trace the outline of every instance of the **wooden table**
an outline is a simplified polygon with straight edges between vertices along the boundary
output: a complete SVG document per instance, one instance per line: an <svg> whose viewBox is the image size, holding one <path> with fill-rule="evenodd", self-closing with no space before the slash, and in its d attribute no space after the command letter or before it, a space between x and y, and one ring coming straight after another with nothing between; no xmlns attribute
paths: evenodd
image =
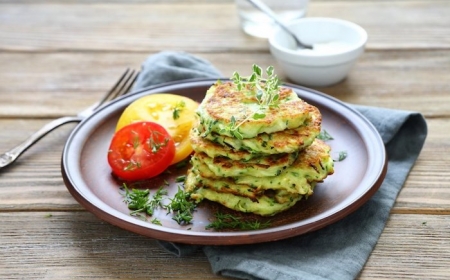
<svg viewBox="0 0 450 280"><path fill-rule="evenodd" d="M240 29L232 0L176 0L168 1L148 0L82 1L64 0L56 1L31 0L0 1L0 152L6 151L53 118L74 114L98 99L127 66L138 69L147 56L162 50L186 51L209 60L227 76L236 70L248 74L252 63L278 66L268 50L267 41L246 36ZM430 279L450 279L450 16L450 1L410 0L387 1L361 0L328 1L316 0L310 2L308 16L337 17L355 22L367 30L369 37L366 51L344 82L319 90L347 102L415 111L425 114L429 128L429 134L422 152L396 202L384 232L361 274L360 279L403 278ZM109 225L85 210L72 198L63 183L60 171L60 159L63 146L74 124L69 124L55 131L29 150L10 168L0 171L0 278L57 279L76 278L217 279L201 251L189 257L177 258L162 250L155 241Z"/></svg>

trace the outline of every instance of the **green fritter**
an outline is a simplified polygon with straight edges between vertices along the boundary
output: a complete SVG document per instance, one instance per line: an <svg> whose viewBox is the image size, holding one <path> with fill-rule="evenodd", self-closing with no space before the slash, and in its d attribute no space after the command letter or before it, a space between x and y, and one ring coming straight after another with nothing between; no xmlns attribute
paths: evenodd
<svg viewBox="0 0 450 280"><path fill-rule="evenodd" d="M289 167L282 171L280 175L269 177L241 176L237 176L230 178L221 178L211 171L207 165L199 161L193 161L193 168L191 172L198 174L200 179L206 179L209 185L215 182L220 182L221 185L226 185L230 188L247 189L251 189L254 194L266 189L280 190L284 190L291 193L310 194L311 189L309 187L309 182L321 182L329 175L334 174L334 162L330 155L330 147L323 141L316 139L313 144L300 153L295 162Z"/></svg>
<svg viewBox="0 0 450 280"><path fill-rule="evenodd" d="M200 162L193 162L193 167L189 170L185 186L186 191L191 192L191 198L199 201L205 199L217 202L227 207L238 211L249 212L265 216L272 215L289 208L302 198L312 195L316 183L323 181L326 177L334 173L333 161L330 155L330 147L323 141L316 139L312 145L300 153L295 162L278 176L264 177L245 176L227 177L229 178L216 176L207 165Z"/></svg>
<svg viewBox="0 0 450 280"><path fill-rule="evenodd" d="M266 154L289 153L301 150L309 146L314 140L320 132L322 119L319 111L315 106L311 113L311 119L306 123L298 128L285 130L269 134L265 133L260 134L254 138L249 138L239 139L235 137L224 136L214 132L204 136L205 139L236 151L246 151L251 154ZM216 153L218 154L223 151L217 148L215 148L208 152L212 156ZM194 149L202 150L204 149L199 144L196 148L194 144ZM222 155L226 157L225 152L230 149L225 149ZM198 134L198 131L192 131L191 134ZM247 154L247 157L251 158L252 156Z"/></svg>
<svg viewBox="0 0 450 280"><path fill-rule="evenodd" d="M307 195L294 194L281 191L276 192L268 191L256 198L252 198L244 196L237 195L230 192L219 192L213 188L204 187L196 188L199 183L197 181L194 173L190 172L187 177L185 184L185 188L187 192L191 192L191 198L195 200L198 203L205 199L219 203L228 208L241 212L257 214L263 216L272 216L280 212L288 209L295 205L295 203L303 198L307 198ZM314 184L312 184L310 189L314 189Z"/></svg>
<svg viewBox="0 0 450 280"><path fill-rule="evenodd" d="M227 193L232 194L237 196L246 197L252 200L256 201L257 197L261 195L265 190L258 190L256 187L252 188L247 185L238 185L234 183L232 178L218 178L216 179L206 178L199 174L193 169L188 173L188 177L185 183L185 190L193 190L197 188L207 188L219 193Z"/></svg>
<svg viewBox="0 0 450 280"><path fill-rule="evenodd" d="M192 166L197 166L201 163L205 164L217 177L226 177L243 176L245 175L258 177L275 176L279 175L282 171L290 166L296 159L298 155L298 151L294 153L286 154L276 154L254 158L244 161L237 161L221 156L213 158L204 153L195 153L191 159Z"/></svg>
<svg viewBox="0 0 450 280"><path fill-rule="evenodd" d="M249 160L255 157L265 155L258 153L251 153L245 150L236 150L226 145L222 145L206 139L201 137L200 138L200 134L196 128L193 128L190 133L190 142L192 147L195 152L200 153L205 152L210 158L221 157L226 157L232 160Z"/></svg>
<svg viewBox="0 0 450 280"><path fill-rule="evenodd" d="M235 84L231 82L221 82L219 81L208 89L205 97L199 106L197 112L200 124L199 129L203 136L213 132L222 135L232 137L236 137L236 130L240 138L253 138L262 133L272 133L289 129L298 128L311 118L311 113L315 110L313 106L300 99L292 89L284 87L279 88L278 97L276 106L268 107L262 107L257 97L257 91L255 87L248 85L239 90Z"/></svg>

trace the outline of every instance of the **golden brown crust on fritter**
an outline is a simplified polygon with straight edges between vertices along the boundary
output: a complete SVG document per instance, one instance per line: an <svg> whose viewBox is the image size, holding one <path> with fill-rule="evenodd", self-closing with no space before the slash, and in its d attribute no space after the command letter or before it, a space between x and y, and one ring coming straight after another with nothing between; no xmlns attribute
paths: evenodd
<svg viewBox="0 0 450 280"><path fill-rule="evenodd" d="M314 107L301 99L298 96L292 89L284 87L280 87L278 104L274 107L265 107L260 105L256 97L255 89L248 86L239 91L235 85L231 82L217 83L209 89L197 112L200 118L200 131L205 134L211 132L215 132L222 135L233 136L227 128L232 124L232 118L238 125L238 130L243 138L252 138L261 133L271 133L288 129L296 128L302 125L310 118L310 114L314 111ZM264 117L258 118L252 118L255 113L264 115Z"/></svg>
<svg viewBox="0 0 450 280"><path fill-rule="evenodd" d="M217 150L210 150L208 153L211 157L214 152L225 154L226 153L230 153L230 149L237 151L248 151L249 153L262 154L290 153L302 150L311 144L320 132L322 119L319 110L315 107L311 107L311 119L303 126L293 129L288 129L270 134L264 133L260 134L253 138L243 139L238 139L234 137L225 136L215 133L211 133L205 136L205 139L194 139L195 143L193 145L194 150L203 151L207 146L216 149L216 146L208 146L211 141L220 144L225 150L221 151L217 145ZM192 131L191 137L195 138L199 136L199 131ZM238 155L249 159L252 156L250 155L243 153ZM210 142L203 142L209 140Z"/></svg>
<svg viewBox="0 0 450 280"><path fill-rule="evenodd" d="M255 158L245 161L237 161L224 157L220 157L210 158L206 153L195 153L195 154L192 158L193 165L197 161L201 162L207 165L210 170L218 177L229 177L249 175L257 177L275 176L279 174L296 160L298 153L268 155Z"/></svg>

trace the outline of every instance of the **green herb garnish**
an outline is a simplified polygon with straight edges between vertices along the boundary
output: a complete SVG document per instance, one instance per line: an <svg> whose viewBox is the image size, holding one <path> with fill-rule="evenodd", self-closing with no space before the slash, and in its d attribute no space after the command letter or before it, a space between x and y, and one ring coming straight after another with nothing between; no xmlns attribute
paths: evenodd
<svg viewBox="0 0 450 280"><path fill-rule="evenodd" d="M162 226L162 223L160 222L161 221L156 218L155 218L151 220L151 223Z"/></svg>
<svg viewBox="0 0 450 280"><path fill-rule="evenodd" d="M130 210L131 210L130 215L138 217L145 220L146 215L152 216L154 211L157 207L163 207L162 202L163 196L167 195L167 190L159 188L151 198L150 195L150 190L146 189L145 190L139 189L128 189L125 183L123 186L124 192L122 195L124 196L124 201L127 205Z"/></svg>
<svg viewBox="0 0 450 280"><path fill-rule="evenodd" d="M189 162L189 158L186 159L175 164L175 166L177 169L181 168L186 167Z"/></svg>
<svg viewBox="0 0 450 280"><path fill-rule="evenodd" d="M326 130L322 130L317 137L319 139L325 141L334 140L334 139Z"/></svg>
<svg viewBox="0 0 450 280"><path fill-rule="evenodd" d="M123 171L128 171L135 170L141 168L141 164L142 163L131 160L123 169L125 170Z"/></svg>
<svg viewBox="0 0 450 280"><path fill-rule="evenodd" d="M232 116L229 125L224 130L236 138L243 139L243 137L238 130L239 127L248 120L252 118L256 120L265 118L268 109L277 108L279 107L279 88L281 83L278 77L274 74L274 70L273 66L269 66L266 70L267 78L264 78L262 72L262 68L255 64L252 67L253 72L251 76L247 77L241 76L238 72L234 72L232 76L232 80L236 87L240 91L246 88L254 92L258 105L254 112L246 116L242 121L238 122L234 116Z"/></svg>
<svg viewBox="0 0 450 280"><path fill-rule="evenodd" d="M270 221L263 222L257 221L251 221L243 220L242 217L237 217L230 214L224 214L218 211L215 215L215 220L210 224L205 227L205 229L212 229L219 230L228 229L251 230L261 229L266 228L270 226Z"/></svg>
<svg viewBox="0 0 450 280"><path fill-rule="evenodd" d="M339 154L338 160L339 162L344 160L344 158L345 160L347 156L347 152L345 151L340 151Z"/></svg>
<svg viewBox="0 0 450 280"><path fill-rule="evenodd" d="M166 147L169 141L169 138L164 138L164 140L162 142L155 138L155 136L157 137L161 137L163 134L158 131L151 131L151 135L148 139L147 142L151 151L154 153L157 153L161 148Z"/></svg>
<svg viewBox="0 0 450 280"><path fill-rule="evenodd" d="M186 175L183 175L176 177L175 181L178 183L180 182L184 182L186 178Z"/></svg>
<svg viewBox="0 0 450 280"><path fill-rule="evenodd" d="M171 200L169 204L165 206L168 212L169 213L173 213L172 219L176 221L179 224L191 224L193 217L193 212L196 208L196 204L190 200L190 193L184 191L178 185L178 191Z"/></svg>
<svg viewBox="0 0 450 280"><path fill-rule="evenodd" d="M173 110L173 119L175 120L179 118L180 117L180 113L186 105L184 101L179 101L181 102L178 102L175 106Z"/></svg>

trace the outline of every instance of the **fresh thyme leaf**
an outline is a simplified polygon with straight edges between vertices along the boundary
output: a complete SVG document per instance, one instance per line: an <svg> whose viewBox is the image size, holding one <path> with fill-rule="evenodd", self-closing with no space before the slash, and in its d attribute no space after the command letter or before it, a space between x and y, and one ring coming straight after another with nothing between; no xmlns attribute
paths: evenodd
<svg viewBox="0 0 450 280"><path fill-rule="evenodd" d="M229 132L234 138L243 139L242 134L238 132L239 125L240 126L251 118L256 119L262 119L266 116L265 112L270 109L279 107L279 88L281 83L278 77L274 73L274 66L269 66L266 70L267 78L263 78L262 72L262 68L255 64L252 67L253 73L248 77L242 77L238 72L234 72L231 79L236 86L237 90L240 91L244 88L247 88L254 92L258 105L254 112L250 114L238 123L233 115L227 128L222 132Z"/></svg>
<svg viewBox="0 0 450 280"><path fill-rule="evenodd" d="M241 133L237 130L233 130L231 131L233 136L238 139L241 140L243 139L243 137Z"/></svg>
<svg viewBox="0 0 450 280"><path fill-rule="evenodd" d="M270 220L262 223L259 221L250 221L244 220L240 217L234 216L230 214L224 214L218 211L215 215L215 220L204 228L207 229L212 229L219 230L228 229L251 230L261 229L266 228L270 226Z"/></svg>
<svg viewBox="0 0 450 280"><path fill-rule="evenodd" d="M257 120L258 119L263 119L266 115L262 113L256 113L253 115L253 119Z"/></svg>
<svg viewBox="0 0 450 280"><path fill-rule="evenodd" d="M230 122L231 126L235 126L236 124L236 120L234 116L232 116Z"/></svg>
<svg viewBox="0 0 450 280"><path fill-rule="evenodd" d="M179 116L180 110L177 108L176 107L173 111L173 119L175 120L179 118Z"/></svg>
<svg viewBox="0 0 450 280"><path fill-rule="evenodd" d="M185 105L186 105L184 101L179 101L181 102L178 102L175 106L173 110L173 119L175 120L179 118L180 116L180 112L184 109Z"/></svg>
<svg viewBox="0 0 450 280"><path fill-rule="evenodd" d="M339 156L338 160L339 162L345 160L347 156L348 155L346 151L341 151L339 152Z"/></svg>
<svg viewBox="0 0 450 280"><path fill-rule="evenodd" d="M273 66L269 66L266 71L269 76L272 76L274 72L274 67Z"/></svg>
<svg viewBox="0 0 450 280"><path fill-rule="evenodd" d="M160 220L156 218L155 218L151 220L151 223L162 226L162 224Z"/></svg>
<svg viewBox="0 0 450 280"><path fill-rule="evenodd" d="M326 130L322 130L317 137L319 139L325 141L333 140L334 139Z"/></svg>
<svg viewBox="0 0 450 280"><path fill-rule="evenodd" d="M254 66L252 66L254 74L255 74L259 77L261 76L262 72L262 68L255 64L252 65Z"/></svg>

